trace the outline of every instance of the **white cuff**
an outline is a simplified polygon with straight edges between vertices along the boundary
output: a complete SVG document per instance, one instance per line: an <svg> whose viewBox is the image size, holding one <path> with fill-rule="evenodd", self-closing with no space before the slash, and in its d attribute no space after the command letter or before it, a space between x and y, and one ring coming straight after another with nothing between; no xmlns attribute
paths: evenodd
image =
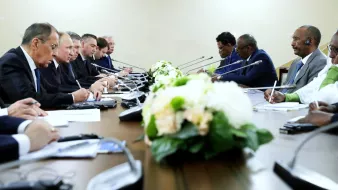
<svg viewBox="0 0 338 190"><path fill-rule="evenodd" d="M23 134L25 131L27 127L32 121L33 120L27 120L23 122L19 125L17 132L19 134Z"/></svg>
<svg viewBox="0 0 338 190"><path fill-rule="evenodd" d="M15 134L17 135L12 135L13 138L18 142L19 148L19 154L20 156L24 155L28 153L30 149L30 141L28 136L24 134Z"/></svg>
<svg viewBox="0 0 338 190"><path fill-rule="evenodd" d="M8 115L8 111L7 108L2 108L4 109L0 109L0 116L4 116Z"/></svg>

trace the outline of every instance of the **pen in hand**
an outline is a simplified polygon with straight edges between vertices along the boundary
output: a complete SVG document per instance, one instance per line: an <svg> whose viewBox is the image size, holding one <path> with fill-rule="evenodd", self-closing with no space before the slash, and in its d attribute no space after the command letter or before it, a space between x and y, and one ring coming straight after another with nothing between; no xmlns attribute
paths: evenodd
<svg viewBox="0 0 338 190"><path fill-rule="evenodd" d="M271 103L271 100L276 86L277 80L275 80L274 85L271 92L269 100L269 103Z"/></svg>
<svg viewBox="0 0 338 190"><path fill-rule="evenodd" d="M77 83L80 89L82 88L78 80L76 80Z"/></svg>

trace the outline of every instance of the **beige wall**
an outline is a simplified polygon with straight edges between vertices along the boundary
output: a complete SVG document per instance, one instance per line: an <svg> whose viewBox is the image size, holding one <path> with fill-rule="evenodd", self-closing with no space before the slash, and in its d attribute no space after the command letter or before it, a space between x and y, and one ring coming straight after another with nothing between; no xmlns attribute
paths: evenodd
<svg viewBox="0 0 338 190"><path fill-rule="evenodd" d="M88 32L99 35L112 34L116 41L116 50L113 57L119 60L147 67L161 59L170 60L176 65L203 55L219 58L215 40L216 36L223 31L230 31L237 37L244 33L251 33L256 37L259 47L266 50L271 56L276 67L283 64L294 57L290 44L292 34L299 25L310 24L318 26L322 33L322 44L329 41L332 35L338 27L338 18L336 14L337 0L202 0L76 0L0 0L0 54L5 53L10 48L18 46L25 29L34 22L49 22L61 31L74 31L80 34Z"/></svg>

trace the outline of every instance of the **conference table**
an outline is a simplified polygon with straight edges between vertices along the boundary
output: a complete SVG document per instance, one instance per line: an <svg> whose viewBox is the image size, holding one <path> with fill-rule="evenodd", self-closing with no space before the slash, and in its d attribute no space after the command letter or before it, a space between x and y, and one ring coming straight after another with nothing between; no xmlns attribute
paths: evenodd
<svg viewBox="0 0 338 190"><path fill-rule="evenodd" d="M287 135L279 133L279 129L288 119L307 114L307 109L285 112L268 111L254 112L254 117L253 121L257 127L269 129L274 134L274 140L271 142L262 146L255 152L253 157L249 158L236 152L230 151L219 157L209 160L183 160L174 164L164 163L160 164L155 161L151 154L150 148L142 141L138 142L133 142L144 132L139 122L119 122L118 114L124 110L119 104L117 108L101 111L101 121L84 123L77 122L71 123L69 127L60 129L60 134L63 136L75 135L81 133L95 133L107 137L114 137L121 140L126 140L127 146L136 160L142 161L144 177L143 184L143 189L148 190L182 190L187 189L196 190L200 189L204 190L215 189L237 189L241 190L254 189L264 190L279 189L290 189L273 171L274 162L277 160L288 162L293 155L295 148L307 134ZM22 171L28 171L40 167L46 167L51 168L61 174L69 171L76 172L70 181L74 184L74 189L84 190L92 177L112 167L127 161L126 157L122 154L99 154L95 159L50 159L21 166L15 170ZM324 132L308 142L301 151L298 157L296 164L318 172L328 177L338 183L338 150L336 146L338 141L338 136ZM262 92L256 91L251 92L247 92L254 106L264 102L263 96Z"/></svg>

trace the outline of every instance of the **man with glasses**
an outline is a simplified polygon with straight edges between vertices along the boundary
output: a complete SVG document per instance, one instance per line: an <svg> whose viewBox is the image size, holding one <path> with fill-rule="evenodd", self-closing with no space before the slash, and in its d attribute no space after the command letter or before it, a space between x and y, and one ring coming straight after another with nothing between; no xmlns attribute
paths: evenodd
<svg viewBox="0 0 338 190"><path fill-rule="evenodd" d="M275 91L271 98L271 103L288 102L297 102L304 103L308 104L314 101L321 101L326 102L330 104L338 102L338 30L333 36L328 47L329 51L329 59L327 59L327 64L322 71L318 72L318 77L314 78L312 82L301 88L295 92L290 94L284 94L280 92ZM271 90L267 90L264 94L265 99L269 101Z"/></svg>
<svg viewBox="0 0 338 190"><path fill-rule="evenodd" d="M217 36L216 40L219 52L220 57L223 58L218 68L216 69L215 74L218 75L238 68L242 65L241 64L237 64L231 65L230 64L242 59L240 57L237 53L236 50L236 40L234 36L229 32L224 32ZM239 75L239 70L238 72L234 72Z"/></svg>
<svg viewBox="0 0 338 190"><path fill-rule="evenodd" d="M87 100L89 93L86 89L80 89L70 94L62 93L49 93L45 90L46 82L40 75L38 68L46 68L53 60L53 58L57 53L59 37L57 30L51 25L47 23L35 23L28 27L25 32L21 45L15 49L11 49L0 58L0 93L2 98L5 103L11 103L24 98L31 97L40 102L42 108L55 108L61 105L70 104Z"/></svg>
<svg viewBox="0 0 338 190"><path fill-rule="evenodd" d="M292 37L292 41L291 45L294 51L294 54L300 57L293 61L288 73L285 83L285 85L295 85L297 88L287 89L281 89L280 92L285 93L291 93L301 88L313 80L318 74L325 66L327 57L318 49L321 39L321 34L319 29L313 26L309 25L304 25L306 26L302 26L295 31Z"/></svg>
<svg viewBox="0 0 338 190"><path fill-rule="evenodd" d="M272 86L277 79L277 77L275 69L271 59L267 53L264 50L258 49L256 40L253 36L248 34L244 34L238 38L237 42L237 46L236 50L239 56L244 60L242 66L249 66L239 70L239 74L235 73L231 73L223 75L218 76L216 80L227 81L234 81L242 86L253 87L261 87ZM251 66L249 65L258 61L263 61L258 65Z"/></svg>

